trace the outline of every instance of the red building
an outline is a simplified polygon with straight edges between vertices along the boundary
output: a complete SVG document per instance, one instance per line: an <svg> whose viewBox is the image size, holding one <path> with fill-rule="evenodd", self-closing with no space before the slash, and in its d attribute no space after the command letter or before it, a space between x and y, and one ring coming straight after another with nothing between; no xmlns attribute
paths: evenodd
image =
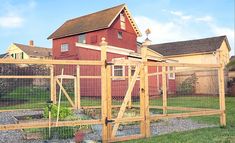
<svg viewBox="0 0 235 143"><path fill-rule="evenodd" d="M133 53L137 53L137 37L142 35L141 34L125 4L123 4L114 7L90 14L73 19L67 21L54 32L47 38L53 40L53 47L52 45L53 57L54 59L93 60L100 60L100 47L98 46L101 41L101 37L105 37L107 42L109 46L108 53L108 61L111 61L115 59L120 58L136 60L136 58L133 58ZM81 96L100 96L100 80L94 79L81 79ZM124 79L119 78L112 80L112 96L124 96L127 88L128 81ZM100 67L96 67L82 66L81 69L81 75L100 75ZM128 74L127 68L120 66L112 66L112 72L113 76L124 76ZM161 82L159 82L157 86L157 78L152 81L150 77L150 95L154 95L158 94ZM139 95L139 85L138 80L133 91L133 96Z"/></svg>

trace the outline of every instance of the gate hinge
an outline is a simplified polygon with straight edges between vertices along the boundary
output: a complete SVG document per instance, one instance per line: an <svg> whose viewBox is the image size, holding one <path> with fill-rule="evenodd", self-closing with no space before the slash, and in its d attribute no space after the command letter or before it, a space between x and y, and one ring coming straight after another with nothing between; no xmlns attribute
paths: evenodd
<svg viewBox="0 0 235 143"><path fill-rule="evenodd" d="M111 123L115 121L113 120L108 120L107 116L105 119L105 124L107 127L108 123Z"/></svg>
<svg viewBox="0 0 235 143"><path fill-rule="evenodd" d="M107 60L105 60L105 68L109 65L115 65L111 62L107 62Z"/></svg>

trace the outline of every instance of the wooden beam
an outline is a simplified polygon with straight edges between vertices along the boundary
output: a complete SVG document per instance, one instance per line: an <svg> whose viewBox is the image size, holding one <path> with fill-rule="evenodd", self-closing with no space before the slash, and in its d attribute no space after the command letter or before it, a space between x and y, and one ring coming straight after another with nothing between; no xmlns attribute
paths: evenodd
<svg viewBox="0 0 235 143"><path fill-rule="evenodd" d="M130 85L131 79L132 78L131 71L131 66L128 66L128 87ZM130 100L128 102L128 108L131 108L132 102L132 98L130 98Z"/></svg>
<svg viewBox="0 0 235 143"><path fill-rule="evenodd" d="M166 72L166 68L165 64L162 64L162 89L163 93L162 97L163 95L162 100L163 104L162 102L163 106L163 114L166 114L167 112L167 81Z"/></svg>
<svg viewBox="0 0 235 143"><path fill-rule="evenodd" d="M17 59L18 60L14 59L0 59L0 64L28 64L32 64L49 65L53 65L51 64L56 65L103 65L106 64L102 61L88 60L58 60L52 59L54 60L37 59L23 59L25 60Z"/></svg>
<svg viewBox="0 0 235 143"><path fill-rule="evenodd" d="M107 72L106 65L102 65L101 68L101 101L102 99L101 103L102 107L101 109L102 127L102 142L107 142L109 138L108 137L108 128L106 122L106 121L108 114L108 110L107 108L108 104L107 87ZM106 63L107 57L107 41L106 43L105 38L102 38L102 40L100 44L101 48L101 61L105 63Z"/></svg>
<svg viewBox="0 0 235 143"><path fill-rule="evenodd" d="M111 95L112 88L111 77L110 79L111 73L111 66L107 66L107 70L106 68L107 74L107 80L106 78L107 82L107 99L108 97L107 104L107 119L110 120L112 119L112 93ZM108 124L107 127L108 140L112 139L111 138L112 128L112 124Z"/></svg>
<svg viewBox="0 0 235 143"><path fill-rule="evenodd" d="M80 86L81 88L80 81L80 67L78 64L77 66L76 75L77 73L76 80L76 86L75 91L76 89L76 93L75 96L76 94L75 98L76 96L75 100L76 108L79 109L81 108L81 100L80 102L81 98Z"/></svg>
<svg viewBox="0 0 235 143"><path fill-rule="evenodd" d="M221 111L219 110L215 110L211 111L196 111L188 113L179 113L167 114L151 115L150 118L152 120L166 119L173 118L184 118L198 116L207 116L216 115L220 115L221 113Z"/></svg>
<svg viewBox="0 0 235 143"><path fill-rule="evenodd" d="M120 110L116 119L121 119L123 116L127 106L127 104L131 97L131 93L133 89L138 75L140 71L140 67L138 66L136 66L134 75L128 88L122 104L120 108ZM113 129L112 133L112 137L115 137L117 131L119 126L119 123L115 123Z"/></svg>
<svg viewBox="0 0 235 143"><path fill-rule="evenodd" d="M4 131L13 130L21 129L38 128L48 128L49 124L48 125L48 121L43 121L39 122L31 122L15 124L10 124L0 125L0 131ZM101 124L101 120L80 120L78 121L62 121L58 122L58 127L69 126L73 126L86 125ZM50 123L51 127L56 127L56 122L52 122Z"/></svg>
<svg viewBox="0 0 235 143"><path fill-rule="evenodd" d="M52 64L50 67L50 89L51 101L53 101L53 104L56 104L57 101L55 92L54 92L56 89L54 85L55 84L54 81L54 67Z"/></svg>
<svg viewBox="0 0 235 143"><path fill-rule="evenodd" d="M224 72L223 68L221 68L218 70L218 74L219 88L219 98L220 110L222 111L220 117L220 125L222 126L226 126L226 121L225 106L225 94L224 87L225 89L224 84Z"/></svg>
<svg viewBox="0 0 235 143"><path fill-rule="evenodd" d="M222 66L219 64L197 64L183 63L164 63L166 67L167 66L180 67L190 67L205 68L218 68ZM158 62L145 62L144 64L148 65L149 66L161 66L162 63Z"/></svg>
<svg viewBox="0 0 235 143"><path fill-rule="evenodd" d="M61 83L57 78L56 80L57 84L59 85L66 98L67 98L69 102L72 106L74 109L75 107L75 106L72 100L64 88Z"/></svg>
<svg viewBox="0 0 235 143"><path fill-rule="evenodd" d="M140 134L136 135L133 135L120 137L116 137L112 138L113 139L108 142L118 142L122 141L131 140L137 139L144 138L144 136Z"/></svg>

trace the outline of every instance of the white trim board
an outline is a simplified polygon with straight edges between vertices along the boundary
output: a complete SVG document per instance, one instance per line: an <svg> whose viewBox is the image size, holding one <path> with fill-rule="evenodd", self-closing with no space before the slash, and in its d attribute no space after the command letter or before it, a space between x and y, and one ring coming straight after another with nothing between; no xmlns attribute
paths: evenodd
<svg viewBox="0 0 235 143"><path fill-rule="evenodd" d="M136 51L126 49L113 46L107 46L107 52L112 53L123 55L131 55L129 54L135 52ZM100 51L101 50L100 46L93 45L80 43L76 43L74 44L78 47L89 49Z"/></svg>

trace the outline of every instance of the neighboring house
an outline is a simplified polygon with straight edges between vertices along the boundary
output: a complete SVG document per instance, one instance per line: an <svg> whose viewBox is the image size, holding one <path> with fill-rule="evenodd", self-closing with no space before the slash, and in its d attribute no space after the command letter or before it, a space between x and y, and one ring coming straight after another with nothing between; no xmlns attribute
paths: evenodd
<svg viewBox="0 0 235 143"><path fill-rule="evenodd" d="M230 47L226 36L220 36L218 37L213 37L209 38L192 40L166 43L158 44L157 44L149 46L149 48L161 54L166 58L175 60L181 63L185 63L206 64L218 64L219 62L219 52L222 52L222 56L221 58L225 66L229 61L229 55ZM218 81L217 72L208 71L206 72L202 70L201 72L199 71L196 72L196 76L198 79L196 83L195 93L198 94L217 94L218 92ZM177 88L179 88L180 84L184 80L188 77L194 73L195 72L186 72L188 73L176 74L176 80Z"/></svg>
<svg viewBox="0 0 235 143"><path fill-rule="evenodd" d="M0 54L0 59L3 59L7 57L9 55L6 53L2 54Z"/></svg>
<svg viewBox="0 0 235 143"><path fill-rule="evenodd" d="M52 52L51 48L49 48L39 47L34 45L33 41L29 41L29 45L25 45L16 43L11 44L7 50L8 56L14 59L51 59L52 57Z"/></svg>
<svg viewBox="0 0 235 143"><path fill-rule="evenodd" d="M123 59L140 60L137 51L137 37L142 36L135 22L127 8L125 4L117 6L94 13L72 19L67 21L48 37L48 39L52 39L53 43L53 59L94 60L100 60L100 50L99 43L101 42L101 38L105 37L107 42L109 46L107 51L108 61ZM81 95L90 96L100 96L100 81L92 79L81 79ZM126 79L118 78L112 80L112 96L119 96L123 97L126 91L128 82ZM128 70L122 66L112 66L112 76L124 76L128 74ZM85 75L89 71L90 75L96 75L100 73L100 67L88 67L81 67L80 74ZM156 95L159 93L160 85L157 86L153 86L150 93L152 95ZM139 95L139 82L138 80L133 91L133 95ZM150 83L155 81L156 83L157 79L153 79L156 81L150 80ZM74 73L67 73L68 74L76 74ZM133 74L133 67L131 67ZM90 85L94 85L98 87L95 87ZM57 69L58 73L60 71ZM157 55L161 56L160 54Z"/></svg>

